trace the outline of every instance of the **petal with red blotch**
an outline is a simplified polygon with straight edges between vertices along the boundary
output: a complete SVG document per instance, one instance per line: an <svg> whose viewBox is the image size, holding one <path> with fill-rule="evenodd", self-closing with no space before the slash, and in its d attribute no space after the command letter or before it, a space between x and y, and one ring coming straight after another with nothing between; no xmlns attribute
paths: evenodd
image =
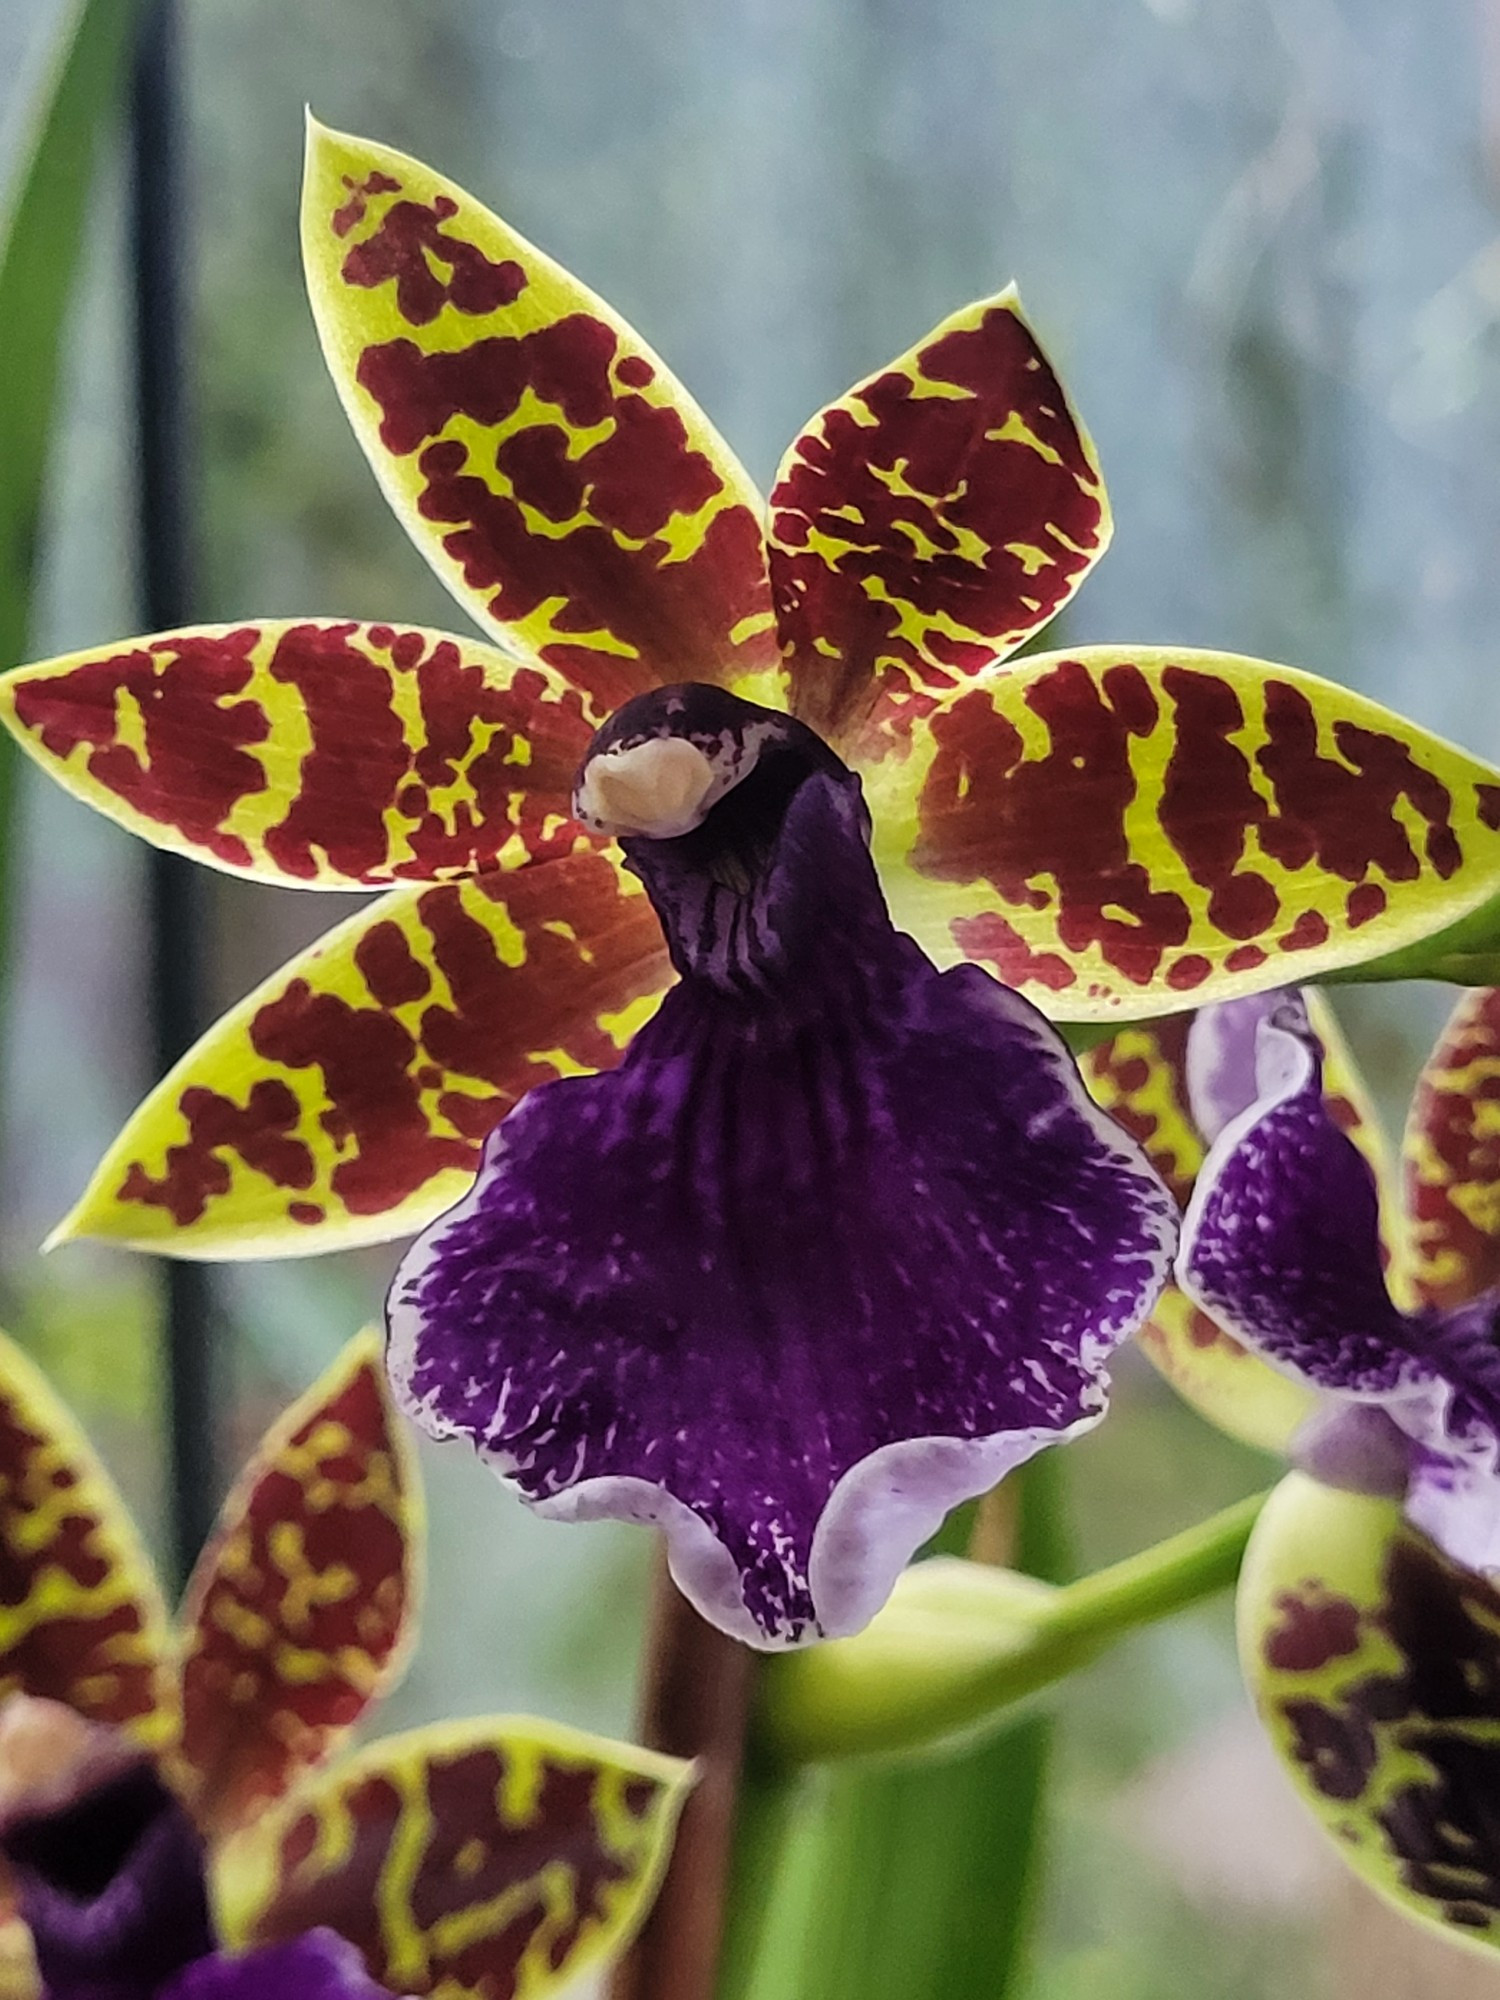
<svg viewBox="0 0 1500 2000"><path fill-rule="evenodd" d="M1141 1350L1184 1400L1214 1427L1263 1449L1280 1452L1313 1406L1309 1392L1278 1373L1222 1329L1172 1285L1167 1286L1136 1338ZM1181 1205L1185 1205L1204 1156L1204 1144L1190 1109L1186 1084L1186 1055L1190 1015L1128 1026L1081 1058L1080 1066L1091 1095L1142 1147Z"/></svg>
<svg viewBox="0 0 1500 2000"><path fill-rule="evenodd" d="M1335 1490L1294 1474L1274 1491L1252 1535L1237 1591L1240 1650L1247 1684L1285 1771L1347 1865L1398 1909L1455 1941L1493 1950L1500 1944L1500 1829L1492 1803L1500 1791L1500 1601L1493 1584L1463 1570L1402 1523L1398 1503Z"/></svg>
<svg viewBox="0 0 1500 2000"><path fill-rule="evenodd" d="M888 757L867 774L877 857L895 918L940 963L977 958L1057 1019L1142 1018L1344 970L1429 939L1477 909L1500 889L1500 773L1352 692L1291 668L1224 654L1099 647L1027 658L946 699L913 725L905 757Z"/></svg>
<svg viewBox="0 0 1500 2000"><path fill-rule="evenodd" d="M779 630L789 653L794 711L856 758L872 761L901 746L912 720L1014 649L1059 611L1107 545L1112 526L1094 449L1010 290L953 314L908 352L814 417L783 460L771 498L770 564Z"/></svg>
<svg viewBox="0 0 1500 2000"><path fill-rule="evenodd" d="M234 1944L273 1942L328 1925L358 1946L372 1975L398 1994L479 1993L489 2000L550 1994L620 1952L648 1910L666 1861L693 1770L675 1760L529 1717L490 1717L429 1727L378 1741L311 1781L219 1852L218 1884L223 1929Z"/></svg>
<svg viewBox="0 0 1500 2000"><path fill-rule="evenodd" d="M84 1433L35 1365L9 1340L0 1335L0 1696L21 1692L62 1702L93 1720L124 1726L143 1741L158 1744L171 1727L167 1622L158 1584L124 1504Z"/></svg>
<svg viewBox="0 0 1500 2000"><path fill-rule="evenodd" d="M437 887L396 889L293 960L205 1035L134 1114L55 1238L99 1235L168 1254L217 1258L307 1254L405 1235L444 1210L469 1186L484 1136L529 1089L553 1077L609 1068L671 980L665 945L649 900L614 852L586 853Z"/></svg>
<svg viewBox="0 0 1500 2000"><path fill-rule="evenodd" d="M399 519L457 599L510 649L557 668L609 709L653 685L685 680L734 682L780 670L765 565L761 501L747 475L666 366L605 303L455 185L405 154L310 123L301 218L308 292L328 364L355 431Z"/></svg>
<svg viewBox="0 0 1500 2000"><path fill-rule="evenodd" d="M182 1609L182 1759L188 1797L203 1828L220 1832L244 1823L310 1765L323 1760L360 1716L400 1676L413 1639L421 1554L421 1491L410 1444L388 1396L379 1336L369 1331L349 1343L325 1375L280 1417L241 1474L190 1580Z"/></svg>
<svg viewBox="0 0 1500 2000"><path fill-rule="evenodd" d="M1430 1305L1457 1306L1500 1284L1500 991L1486 987L1466 994L1459 1000L1417 1082L1403 1141L1404 1189L1408 1222L1409 1278L1418 1299Z"/></svg>
<svg viewBox="0 0 1500 2000"><path fill-rule="evenodd" d="M488 646L430 631L344 621L283 620L181 630L89 650L18 670L0 680L0 720L53 779L137 835L228 871L300 887L333 889L452 878L568 852L587 838L571 816L571 782L595 728L604 718L558 671L511 661Z"/></svg>

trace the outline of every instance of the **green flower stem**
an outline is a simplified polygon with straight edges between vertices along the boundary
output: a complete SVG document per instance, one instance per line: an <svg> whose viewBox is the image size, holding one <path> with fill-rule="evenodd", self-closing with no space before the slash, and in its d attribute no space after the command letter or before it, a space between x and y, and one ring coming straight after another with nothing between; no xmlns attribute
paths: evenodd
<svg viewBox="0 0 1500 2000"><path fill-rule="evenodd" d="M787 1767L857 1756L894 1756L941 1747L996 1726L1023 1703L1086 1664L1123 1633L1172 1614L1232 1584L1266 1493L1243 1500L1176 1536L1063 1588L958 1559L935 1558L906 1572L886 1609L858 1636L767 1661L760 1680L754 1739L761 1754Z"/></svg>

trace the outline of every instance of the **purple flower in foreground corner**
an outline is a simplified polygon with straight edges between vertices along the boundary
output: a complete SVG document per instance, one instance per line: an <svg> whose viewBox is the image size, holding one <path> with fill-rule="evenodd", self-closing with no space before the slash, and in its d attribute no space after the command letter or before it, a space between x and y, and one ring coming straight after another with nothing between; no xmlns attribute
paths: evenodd
<svg viewBox="0 0 1500 2000"><path fill-rule="evenodd" d="M721 690L695 685L657 690L627 703L593 739L574 797L580 820L619 839L661 918L679 979L614 1071L536 1088L493 1133L473 1192L417 1240L390 1294L390 1363L400 1396L429 1431L464 1436L542 1512L561 1518L621 1517L664 1527L676 1581L707 1618L751 1644L780 1645L855 1631L876 1612L910 1554L954 1505L984 1491L1041 1448L1090 1427L1104 1411L1106 1358L1150 1309L1165 1276L1175 1225L1170 1197L1137 1148L1088 1100L1065 1044L1032 1007L973 964L940 973L890 921L868 849L869 823L858 780L811 729Z"/></svg>
<svg viewBox="0 0 1500 2000"><path fill-rule="evenodd" d="M1305 1470L1331 1485L1404 1499L1406 1517L1452 1559L1478 1573L1500 1572L1500 1292L1402 1311L1392 1298L1382 1268L1379 1191L1369 1164L1324 1106L1321 1053L1300 994L1291 990L1209 1008L1194 1022L1188 1049L1188 1078L1196 1121L1213 1142L1186 1213L1176 1275L1183 1289L1212 1318L1274 1367L1324 1393L1325 1404L1293 1439L1292 1454Z"/></svg>
<svg viewBox="0 0 1500 2000"><path fill-rule="evenodd" d="M318 1930L288 1942L234 1957L220 1951L210 1913L201 1839L185 1811L161 1780L148 1754L114 1729L85 1721L64 1705L18 1694L0 1708L0 1843L32 1941L43 1992L50 2000L391 2000L367 1975L354 1948L329 1930Z"/></svg>

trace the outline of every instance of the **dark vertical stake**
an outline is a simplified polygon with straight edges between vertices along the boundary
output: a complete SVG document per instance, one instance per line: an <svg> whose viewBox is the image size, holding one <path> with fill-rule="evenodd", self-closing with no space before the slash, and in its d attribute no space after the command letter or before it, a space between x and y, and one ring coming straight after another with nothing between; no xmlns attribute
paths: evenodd
<svg viewBox="0 0 1500 2000"><path fill-rule="evenodd" d="M185 248L174 0L152 0L143 17L132 76L130 129L131 179L130 229L137 426L139 579L142 620L152 630L183 624L191 615L191 552L188 526L183 264ZM182 1580L212 1524L217 1497L209 1273L199 1264L168 1261L163 1273L168 1379L171 1507L176 1568ZM202 1027L204 897L193 864L153 850L149 864L149 996L157 1074L175 1062Z"/></svg>

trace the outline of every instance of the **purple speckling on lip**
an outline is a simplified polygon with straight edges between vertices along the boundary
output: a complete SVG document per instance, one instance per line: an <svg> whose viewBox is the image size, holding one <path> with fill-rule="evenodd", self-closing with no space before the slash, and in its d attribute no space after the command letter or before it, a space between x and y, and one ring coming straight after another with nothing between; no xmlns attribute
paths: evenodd
<svg viewBox="0 0 1500 2000"><path fill-rule="evenodd" d="M464 1435L539 1511L572 1520L608 1515L665 1527L676 1580L707 1617L750 1644L783 1645L858 1630L883 1602L900 1568L951 1507L1103 1413L1106 1358L1152 1306L1175 1234L1171 1200L1135 1145L1090 1103L1062 1041L1030 1006L970 965L940 974L889 921L870 859L860 788L820 747L813 769L791 776L769 755L692 837L625 843L664 921L682 978L613 1073L552 1083L531 1093L492 1138L474 1191L420 1239L398 1272L390 1303L390 1368L406 1408L435 1435ZM754 856L752 785L782 791L769 855Z"/></svg>
<svg viewBox="0 0 1500 2000"><path fill-rule="evenodd" d="M1331 1484L1404 1495L1406 1515L1456 1561L1487 1574L1500 1568L1500 1298L1492 1294L1450 1309L1402 1312L1390 1297L1382 1270L1377 1189L1370 1167L1324 1106L1320 1050L1299 994L1286 992L1252 1010L1233 1002L1207 1011L1192 1031L1203 1043L1196 1070L1189 1052L1196 1115L1204 1091L1208 1121L1253 1076L1254 1094L1231 1114L1208 1154L1184 1221L1176 1274L1183 1289L1212 1318L1274 1366L1326 1393L1331 1404L1293 1443L1299 1465Z"/></svg>

